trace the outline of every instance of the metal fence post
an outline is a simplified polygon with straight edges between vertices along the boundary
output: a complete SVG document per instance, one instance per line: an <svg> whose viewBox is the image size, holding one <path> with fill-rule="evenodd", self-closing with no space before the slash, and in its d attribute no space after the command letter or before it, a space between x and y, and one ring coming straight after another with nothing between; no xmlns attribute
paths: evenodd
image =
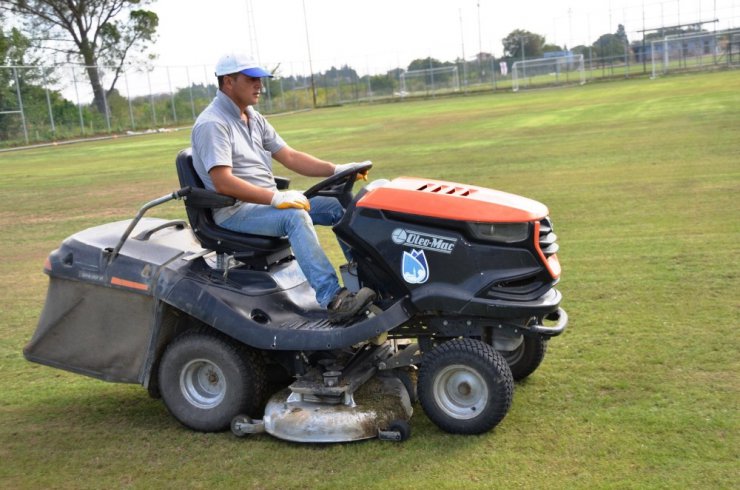
<svg viewBox="0 0 740 490"><path fill-rule="evenodd" d="M177 116L175 104L175 95L172 89L169 67L166 67L166 71L168 82L168 87L170 94L171 103L174 123L177 124L178 121Z"/></svg>
<svg viewBox="0 0 740 490"><path fill-rule="evenodd" d="M77 135L74 104L79 118L79 135L87 137L94 133L105 133L100 117L104 117L108 132L136 129L140 125L136 119L142 118L141 127L180 124L179 117L187 122L185 84L186 79L192 118L196 120L199 108L210 103L211 90L218 91L211 69L208 65L193 65L195 74L202 67L206 82L191 77L189 66L185 66L186 77L177 77L179 67L136 67L129 78L127 70L122 70L121 94L108 101L108 91L97 95L105 103L105 114L99 113L93 104L95 94L91 93L86 72L79 84L76 75L77 68L94 69L83 64L68 64L56 66L2 66L6 91L17 96L17 104L7 97L8 106L0 108L1 114L13 114L2 121L11 136L7 144L29 143L31 139L48 141ZM311 74L299 63L296 75L292 70L269 84L261 102L262 110L278 112L310 108L312 96L317 97L317 105L324 105L403 98L410 92L431 98L462 87L465 92L479 90L496 91L504 86L514 85L510 75L501 74L502 60L496 58L473 60L458 59L453 63L441 68L434 68L435 59L430 55L422 78L409 76L396 63L382 74L374 74L366 58L366 79L356 73L350 64L334 59L334 77L327 71ZM622 53L600 58L593 47L584 48L584 69L581 74L581 84L587 80L629 78L643 74L654 78L680 71L705 70L732 65L738 66L738 56L740 28L710 34L705 32L689 36L684 35L644 41L644 45L622 43ZM553 83L576 83L576 75L571 76L569 62L564 61L550 72ZM538 85L539 81L526 78L536 76L536 69L530 75L530 65L518 67L520 88ZM154 94L154 85L160 86L159 75L162 68L166 70L169 94L161 93ZM170 97L172 120L167 121L165 97ZM130 123L124 122L123 104L127 104ZM163 121L158 121L159 110L164 110ZM310 74L315 78L313 86L309 84ZM109 67L95 68L100 74ZM42 104L47 105L47 115L43 114ZM346 70L352 70L345 80ZM172 79L173 68L176 76Z"/></svg>
<svg viewBox="0 0 740 490"><path fill-rule="evenodd" d="M497 88L496 84L495 67L496 64L495 57L491 56L491 75L493 88L494 92Z"/></svg>
<svg viewBox="0 0 740 490"><path fill-rule="evenodd" d="M430 77L432 92L432 96L434 97L436 96L435 89L434 77L434 73L432 65L432 59L430 55L429 59Z"/></svg>
<svg viewBox="0 0 740 490"><path fill-rule="evenodd" d="M100 75L100 71L98 66L94 66L95 69L98 75L98 78L101 79L101 87L104 105L106 123L109 134L112 132L111 121L111 113L107 98L106 90L104 85L102 83L102 79Z"/></svg>
<svg viewBox="0 0 740 490"><path fill-rule="evenodd" d="M81 135L84 135L84 120L83 116L81 102L80 104L79 94L76 77L75 68L73 64L72 68L73 84L75 88L75 93L79 116Z"/></svg>
<svg viewBox="0 0 740 490"><path fill-rule="evenodd" d="M132 99L129 86L128 81L127 71L124 71L124 80L126 87L128 103L129 113L131 124L132 131L136 128L136 126L133 111L132 103Z"/></svg>
<svg viewBox="0 0 740 490"><path fill-rule="evenodd" d="M50 122L51 130L53 135L57 134L56 133L55 123L54 121L51 103L49 92L48 85L47 77L45 72L42 72L45 92Z"/></svg>
<svg viewBox="0 0 740 490"><path fill-rule="evenodd" d="M16 67L13 67L13 71L16 88L16 91L19 104L19 108L21 116L24 133L25 140L26 144L29 144L29 139L28 132L24 110L21 93L20 89L18 76Z"/></svg>
<svg viewBox="0 0 740 490"><path fill-rule="evenodd" d="M147 70L147 79L149 91L149 95L151 111L152 115L152 122L153 128L155 128L157 124L156 123L156 111L154 103L153 95L152 91L150 75L150 70Z"/></svg>
<svg viewBox="0 0 740 490"><path fill-rule="evenodd" d="M189 68L190 67L186 66L186 76L189 89L189 92L191 107L193 121L194 120L196 119L195 106L193 94L193 85L190 78L189 72Z"/></svg>

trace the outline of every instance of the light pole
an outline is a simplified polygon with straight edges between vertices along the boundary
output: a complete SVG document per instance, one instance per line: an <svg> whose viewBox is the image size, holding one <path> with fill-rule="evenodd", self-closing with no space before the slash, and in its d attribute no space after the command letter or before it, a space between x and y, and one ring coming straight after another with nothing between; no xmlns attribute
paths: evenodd
<svg viewBox="0 0 740 490"><path fill-rule="evenodd" d="M306 11L305 4L305 0L302 1L304 17L304 23L306 35L306 41L308 54L310 75L312 96L313 108L316 108L317 104L316 90L315 85L314 76L312 67L312 63L310 45L308 29Z"/></svg>
<svg viewBox="0 0 740 490"><path fill-rule="evenodd" d="M478 58L479 70L479 82L482 83L483 81L482 55L482 45L481 32L480 9L480 1L477 2L478 26L479 48Z"/></svg>
<svg viewBox="0 0 740 490"><path fill-rule="evenodd" d="M528 37L527 35L520 34L519 37L521 53L522 69L523 79L526 79L526 69L524 61L525 61L525 56L524 39Z"/></svg>
<svg viewBox="0 0 740 490"><path fill-rule="evenodd" d="M460 24L461 42L462 55L463 75L463 85L467 91L467 81L466 62L465 58L464 37L464 32L462 16L462 9L459 9L459 20Z"/></svg>
<svg viewBox="0 0 740 490"><path fill-rule="evenodd" d="M573 42L572 35L572 9L570 8L568 9L569 27L569 28L568 50L572 49Z"/></svg>

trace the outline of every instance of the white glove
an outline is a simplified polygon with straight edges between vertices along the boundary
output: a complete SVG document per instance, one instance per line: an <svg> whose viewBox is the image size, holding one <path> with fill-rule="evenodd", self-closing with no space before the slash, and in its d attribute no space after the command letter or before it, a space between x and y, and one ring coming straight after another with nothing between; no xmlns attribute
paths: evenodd
<svg viewBox="0 0 740 490"><path fill-rule="evenodd" d="M295 190L290 190L282 192L280 191L275 192L271 201L271 206L280 209L296 208L308 211L310 210L310 203L303 193Z"/></svg>
<svg viewBox="0 0 740 490"><path fill-rule="evenodd" d="M334 175L346 170L350 169L359 164L356 162L350 162L352 163L340 164L335 165ZM368 175L369 169L365 169L364 171L358 173L355 180L363 180L368 181ZM361 163L370 163L370 161L358 162Z"/></svg>

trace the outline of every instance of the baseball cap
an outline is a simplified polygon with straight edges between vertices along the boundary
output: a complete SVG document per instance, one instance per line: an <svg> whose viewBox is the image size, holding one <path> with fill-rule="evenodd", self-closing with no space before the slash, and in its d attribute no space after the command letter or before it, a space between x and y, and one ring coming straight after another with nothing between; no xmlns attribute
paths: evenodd
<svg viewBox="0 0 740 490"><path fill-rule="evenodd" d="M228 53L221 57L218 61L215 68L215 76L221 76L239 72L251 77L257 78L268 77L274 77L271 73L259 66L255 58L247 54L241 53Z"/></svg>

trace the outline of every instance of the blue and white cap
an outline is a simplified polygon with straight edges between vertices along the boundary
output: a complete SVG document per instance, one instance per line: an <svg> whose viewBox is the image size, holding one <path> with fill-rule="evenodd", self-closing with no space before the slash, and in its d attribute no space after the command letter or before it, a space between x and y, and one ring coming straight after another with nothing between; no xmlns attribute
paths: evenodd
<svg viewBox="0 0 740 490"><path fill-rule="evenodd" d="M228 53L221 57L216 64L215 73L216 77L240 72L250 77L259 78L268 77L272 78L273 76L270 72L259 66L255 58L250 55L242 53Z"/></svg>

